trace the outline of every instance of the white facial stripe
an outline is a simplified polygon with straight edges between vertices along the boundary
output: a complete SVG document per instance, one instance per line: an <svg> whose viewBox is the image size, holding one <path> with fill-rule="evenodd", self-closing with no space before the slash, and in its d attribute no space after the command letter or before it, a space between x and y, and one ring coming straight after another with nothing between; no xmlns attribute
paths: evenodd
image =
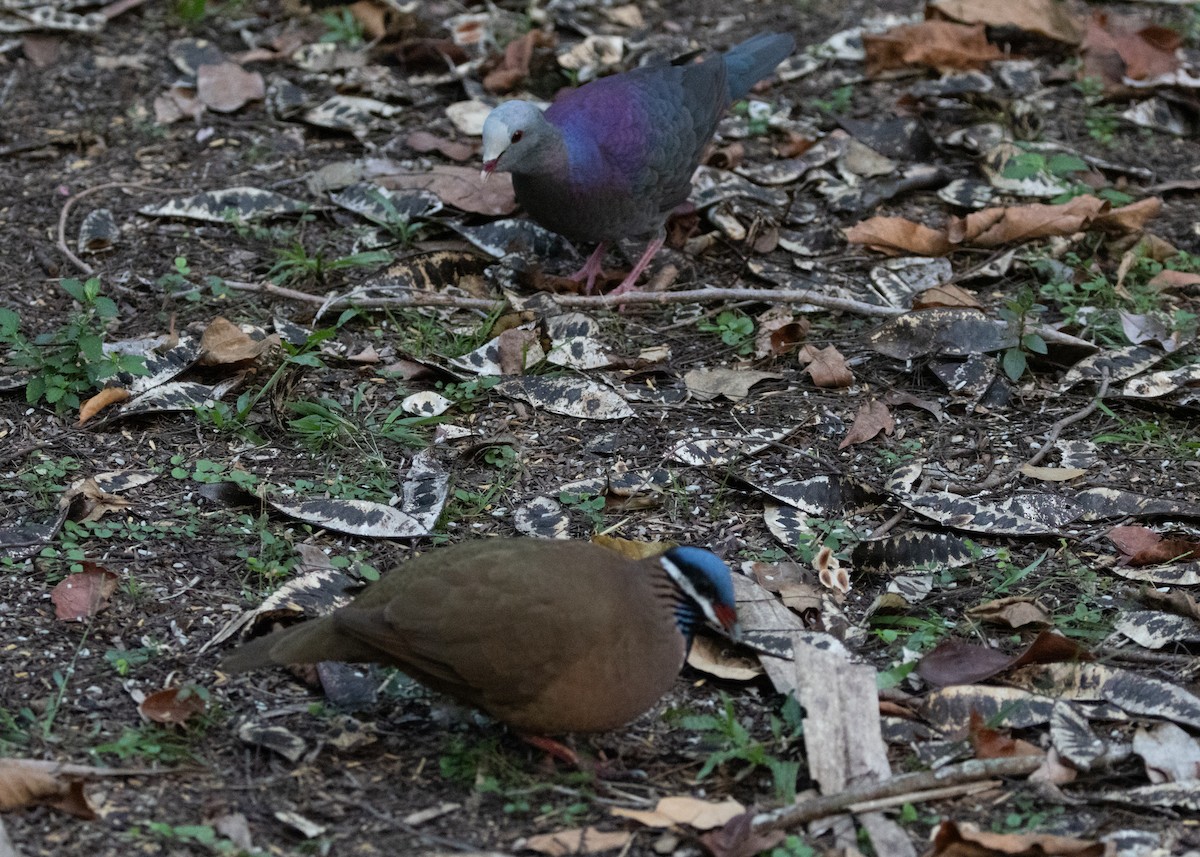
<svg viewBox="0 0 1200 857"><path fill-rule="evenodd" d="M717 628L724 627L716 615L711 601L698 593L688 576L676 565L664 555L659 558L660 563L669 576L692 601L698 605L708 620Z"/></svg>

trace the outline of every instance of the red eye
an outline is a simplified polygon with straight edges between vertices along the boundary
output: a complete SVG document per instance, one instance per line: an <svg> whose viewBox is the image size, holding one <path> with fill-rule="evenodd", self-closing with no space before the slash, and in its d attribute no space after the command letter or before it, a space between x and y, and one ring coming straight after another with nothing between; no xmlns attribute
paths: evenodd
<svg viewBox="0 0 1200 857"><path fill-rule="evenodd" d="M523 130L516 130L511 136L511 143L516 143L520 141L523 137Z"/></svg>

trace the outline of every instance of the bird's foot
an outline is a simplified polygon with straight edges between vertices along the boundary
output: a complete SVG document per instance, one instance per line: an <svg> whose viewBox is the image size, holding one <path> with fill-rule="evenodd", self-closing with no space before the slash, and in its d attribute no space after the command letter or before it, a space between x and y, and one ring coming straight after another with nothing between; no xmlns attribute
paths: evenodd
<svg viewBox="0 0 1200 857"><path fill-rule="evenodd" d="M552 768L555 760L560 761L577 771L592 775L598 780L613 780L626 778L618 765L614 766L601 750L597 758L582 756L566 744L545 736L518 733L521 740L547 753L545 760Z"/></svg>
<svg viewBox="0 0 1200 857"><path fill-rule="evenodd" d="M665 235L660 232L650 242L634 267L617 288L607 294L611 296L617 296L636 290L636 282L654 257L664 244Z"/></svg>
<svg viewBox="0 0 1200 857"><path fill-rule="evenodd" d="M594 291L596 279L602 274L602 264L607 247L607 242L600 242L583 266L567 278L576 282L585 282L584 293L590 295Z"/></svg>

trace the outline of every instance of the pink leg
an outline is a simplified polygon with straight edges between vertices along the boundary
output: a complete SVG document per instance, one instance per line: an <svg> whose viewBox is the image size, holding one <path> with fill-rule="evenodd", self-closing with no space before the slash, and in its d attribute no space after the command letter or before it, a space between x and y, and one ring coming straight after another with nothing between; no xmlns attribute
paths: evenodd
<svg viewBox="0 0 1200 857"><path fill-rule="evenodd" d="M607 248L607 242L601 241L586 262L579 270L569 276L571 280L578 282L586 280L585 293L589 295L593 292L597 276L602 273L602 264Z"/></svg>
<svg viewBox="0 0 1200 857"><path fill-rule="evenodd" d="M608 294L613 295L619 295L635 289L635 283L655 255L662 247L666 236L661 232L650 241L641 257L628 275L616 289Z"/></svg>

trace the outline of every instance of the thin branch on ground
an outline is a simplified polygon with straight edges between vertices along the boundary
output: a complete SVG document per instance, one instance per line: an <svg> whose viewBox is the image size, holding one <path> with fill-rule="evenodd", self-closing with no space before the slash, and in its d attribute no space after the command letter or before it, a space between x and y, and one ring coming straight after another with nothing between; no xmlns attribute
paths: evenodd
<svg viewBox="0 0 1200 857"><path fill-rule="evenodd" d="M95 269L75 255L67 245L65 236L67 221L71 210L78 201L99 192L116 188L142 190L165 191L165 189L139 183L123 182L111 182L84 189L70 197L65 201L61 210L57 226L57 247L67 260L71 262L84 276L91 276L95 273Z"/></svg>
<svg viewBox="0 0 1200 857"><path fill-rule="evenodd" d="M1009 483L1018 476L1024 468L1035 466L1044 459L1064 429L1085 419L1097 410L1109 389L1110 379L1108 371L1104 370L1097 393L1085 407L1055 422L1051 427L1044 443L1029 459L1002 473L994 473L986 479L978 483L967 485L956 483L931 483L931 487L961 494L970 494L993 489Z"/></svg>
<svg viewBox="0 0 1200 857"><path fill-rule="evenodd" d="M788 829L818 819L851 811L853 807L891 798L905 797L905 802L916 802L923 793L929 793L928 799L934 799L942 789L1008 776L1024 776L1038 769L1045 760L1039 755L968 761L934 770L899 775L886 780L869 782L854 786L836 794L805 798L797 803L769 812L755 815L751 828L757 833Z"/></svg>
<svg viewBox="0 0 1200 857"><path fill-rule="evenodd" d="M709 288L662 292L629 292L617 297L559 294L550 296L559 306L572 309L615 308L643 305L661 306L675 304L691 304L718 301L760 302L770 304L806 304L866 317L892 318L906 314L909 310L824 295L810 290L773 289ZM225 281L225 285L234 290L262 293L306 303L321 305L323 311L352 307L365 308L409 308L425 306L444 306L492 311L504 305L504 301L434 293L412 292L375 298L354 290L340 297L311 294L267 283ZM1095 350L1094 344L1062 332L1040 327L1036 331L1047 342Z"/></svg>

